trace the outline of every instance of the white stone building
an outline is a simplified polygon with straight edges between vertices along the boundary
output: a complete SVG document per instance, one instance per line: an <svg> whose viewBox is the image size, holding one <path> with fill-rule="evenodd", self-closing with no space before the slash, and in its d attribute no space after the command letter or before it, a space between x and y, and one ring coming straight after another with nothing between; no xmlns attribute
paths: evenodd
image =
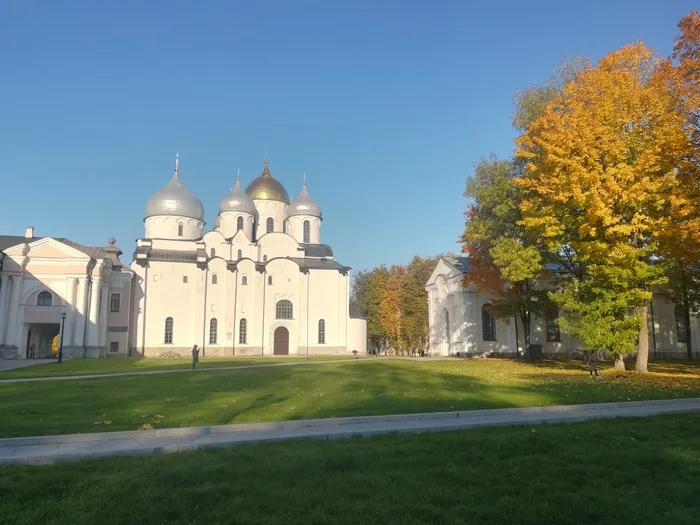
<svg viewBox="0 0 700 525"><path fill-rule="evenodd" d="M297 198L291 201L283 185L270 175L267 160L262 174L243 191L239 182L220 202L214 229L205 232L204 207L179 179L177 159L174 175L168 184L149 198L146 206L144 238L138 239L131 268L122 265L113 238L107 247L85 247L63 238L35 237L32 227L22 236L0 236L0 358L50 357L52 340L60 332L66 357L137 356L188 356L196 343L204 356L348 354L366 352L366 321L349 312L350 268L337 262L329 245L321 244L321 209L308 193L305 180Z"/></svg>
<svg viewBox="0 0 700 525"><path fill-rule="evenodd" d="M486 294L477 292L474 286L463 287L464 274L470 269L466 257L441 257L427 284L429 316L429 343L431 355L524 355L522 322L517 321L517 344L515 319L508 323L494 318L489 309L490 299ZM689 329L695 359L700 358L700 318L691 317L690 327L686 327L683 310L673 303L668 295L661 290L656 290L649 311L649 341L650 357L686 359L686 339ZM541 345L544 356L580 356L581 348L577 340L571 338L561 331L554 321L559 316L558 312L553 312L550 320L533 317L531 331L531 345Z"/></svg>

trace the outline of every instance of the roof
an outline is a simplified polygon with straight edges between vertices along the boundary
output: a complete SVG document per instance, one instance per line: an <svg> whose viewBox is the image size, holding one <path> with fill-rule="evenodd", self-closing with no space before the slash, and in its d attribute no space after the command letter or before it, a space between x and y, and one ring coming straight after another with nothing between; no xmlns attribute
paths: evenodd
<svg viewBox="0 0 700 525"><path fill-rule="evenodd" d="M306 188L306 180L304 180L303 187L297 198L292 201L287 209L288 216L304 215L313 216L321 218L322 216L322 212L320 207L312 197L311 197Z"/></svg>
<svg viewBox="0 0 700 525"><path fill-rule="evenodd" d="M454 266L459 270L464 273L470 271L471 267L466 256L455 257L453 256L444 256L445 260L450 264Z"/></svg>
<svg viewBox="0 0 700 525"><path fill-rule="evenodd" d="M289 197L287 191L281 183L270 174L268 167L268 161L265 160L264 170L261 175L252 181L246 189L246 193L252 200L268 200L281 201L287 204L289 203Z"/></svg>
<svg viewBox="0 0 700 525"><path fill-rule="evenodd" d="M342 265L335 260L322 258L321 259L307 258L296 258L290 257L289 259L297 263L301 269L316 269L329 270L346 271L350 270L350 267Z"/></svg>
<svg viewBox="0 0 700 525"><path fill-rule="evenodd" d="M136 253L148 253L148 260L157 261L180 262L197 262L197 252L193 251L161 250L163 249L147 249L143 250L144 247L140 247L135 251L134 258L136 260Z"/></svg>
<svg viewBox="0 0 700 525"><path fill-rule="evenodd" d="M300 246L302 246L305 252L305 257L333 257L333 252L331 246L326 244L318 244L300 243Z"/></svg>

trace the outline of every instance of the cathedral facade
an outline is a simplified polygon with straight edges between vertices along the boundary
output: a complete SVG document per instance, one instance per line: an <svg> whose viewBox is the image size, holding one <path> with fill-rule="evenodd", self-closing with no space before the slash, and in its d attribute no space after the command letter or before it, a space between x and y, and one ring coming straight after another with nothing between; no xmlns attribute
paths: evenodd
<svg viewBox="0 0 700 525"><path fill-rule="evenodd" d="M213 230L205 231L203 203L182 183L177 158L172 179L146 202L143 237L137 240L132 264L123 266L113 238L106 247L85 247L64 238L36 237L29 227L23 236L0 236L0 358L51 357L51 342L58 334L66 357L186 357L197 344L201 355L211 357L270 355L314 355L366 353L366 321L349 312L350 268L337 261L330 246L321 243L322 210L307 191L305 178L299 195L291 200L285 187L270 174L267 160L262 173L243 190L239 181L220 202Z"/></svg>

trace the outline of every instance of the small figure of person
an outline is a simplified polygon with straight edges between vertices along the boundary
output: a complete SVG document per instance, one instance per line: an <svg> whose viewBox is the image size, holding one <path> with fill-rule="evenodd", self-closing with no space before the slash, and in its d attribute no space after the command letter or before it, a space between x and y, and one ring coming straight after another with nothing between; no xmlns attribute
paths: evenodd
<svg viewBox="0 0 700 525"><path fill-rule="evenodd" d="M588 363L589 367L589 377L593 377L594 372L597 378L598 377L597 366L598 359L598 355L597 351L592 351L589 355Z"/></svg>
<svg viewBox="0 0 700 525"><path fill-rule="evenodd" d="M193 346L192 353L192 368L195 369L197 362L198 364L198 359L199 351L198 347L196 344Z"/></svg>
<svg viewBox="0 0 700 525"><path fill-rule="evenodd" d="M31 359L35 358L36 352L36 346L34 342L31 343L29 350L29 358Z"/></svg>
<svg viewBox="0 0 700 525"><path fill-rule="evenodd" d="M359 358L358 357L358 352L356 349L352 351L354 358L355 359Z"/></svg>

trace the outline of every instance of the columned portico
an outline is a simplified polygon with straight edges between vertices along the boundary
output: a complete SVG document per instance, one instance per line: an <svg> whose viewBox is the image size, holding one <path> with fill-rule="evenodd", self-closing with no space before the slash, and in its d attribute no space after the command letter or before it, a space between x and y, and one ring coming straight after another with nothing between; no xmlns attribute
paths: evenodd
<svg viewBox="0 0 700 525"><path fill-rule="evenodd" d="M5 335L5 345L10 346L19 346L16 338L21 337L21 333L17 336L17 327L19 308L19 303L22 281L22 275L15 275L12 279L12 283L11 296L9 302L9 311L7 329Z"/></svg>
<svg viewBox="0 0 700 525"><path fill-rule="evenodd" d="M101 285L100 300L100 308L98 314L99 321L98 324L99 329L98 340L98 346L103 347L106 345L107 316L109 296L109 288L108 284L104 283Z"/></svg>
<svg viewBox="0 0 700 525"><path fill-rule="evenodd" d="M91 286L89 310L89 320L87 342L86 346L94 347L98 345L98 337L99 333L98 316L100 296L101 280L99 277L94 277Z"/></svg>
<svg viewBox="0 0 700 525"><path fill-rule="evenodd" d="M66 284L67 291L66 298L66 305L65 309L66 317L63 330L64 346L73 346L73 328L75 320L74 312L75 302L76 280L75 278L69 278Z"/></svg>
<svg viewBox="0 0 700 525"><path fill-rule="evenodd" d="M88 293L87 284L87 277L82 277L78 279L77 296L77 306L75 312L75 328L74 345L81 348L85 342L85 334L87 310L87 297Z"/></svg>

